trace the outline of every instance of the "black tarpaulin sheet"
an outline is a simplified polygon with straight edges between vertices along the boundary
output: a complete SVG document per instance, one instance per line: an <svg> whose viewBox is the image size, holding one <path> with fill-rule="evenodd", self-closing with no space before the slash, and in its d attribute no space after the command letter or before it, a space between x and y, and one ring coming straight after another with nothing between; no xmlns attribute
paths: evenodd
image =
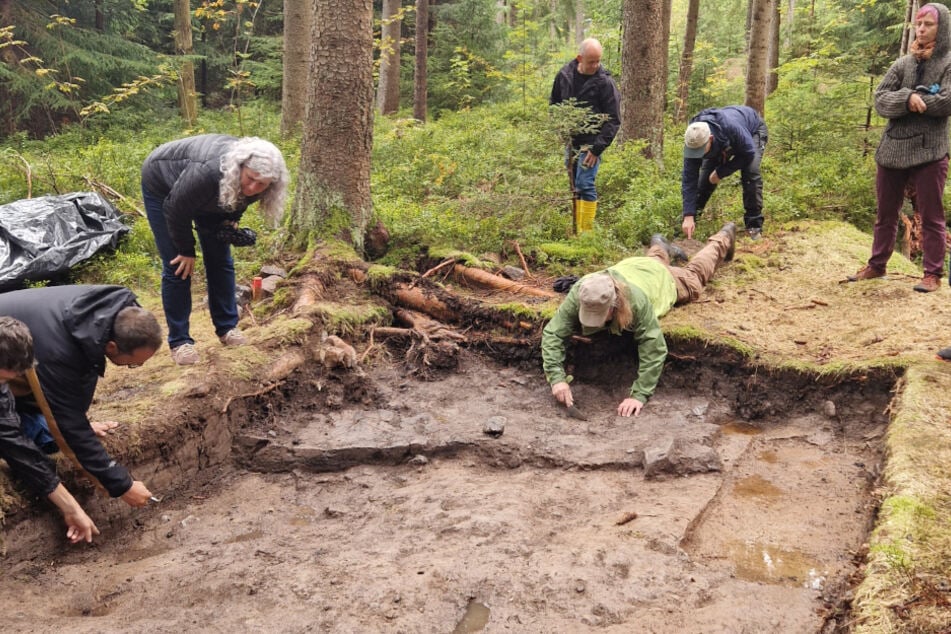
<svg viewBox="0 0 951 634"><path fill-rule="evenodd" d="M0 290L8 290L22 286L23 282L55 278L104 248L114 248L130 228L121 222L119 213L110 202L96 192L78 192L63 195L26 199L0 206Z"/></svg>

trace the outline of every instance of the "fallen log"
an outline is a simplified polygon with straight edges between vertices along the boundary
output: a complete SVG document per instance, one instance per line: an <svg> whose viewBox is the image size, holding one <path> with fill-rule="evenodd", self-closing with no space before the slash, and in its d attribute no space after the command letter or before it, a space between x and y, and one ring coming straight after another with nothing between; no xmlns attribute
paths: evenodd
<svg viewBox="0 0 951 634"><path fill-rule="evenodd" d="M548 298L557 298L561 296L552 290L540 289L510 280L479 269L464 266L460 264L456 264L453 269L453 273L457 281L469 283L479 287L519 294Z"/></svg>

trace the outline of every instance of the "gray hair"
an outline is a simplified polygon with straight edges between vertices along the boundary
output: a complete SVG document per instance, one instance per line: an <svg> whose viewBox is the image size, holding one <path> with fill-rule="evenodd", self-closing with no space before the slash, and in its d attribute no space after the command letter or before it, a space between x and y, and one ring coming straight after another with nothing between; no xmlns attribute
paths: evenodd
<svg viewBox="0 0 951 634"><path fill-rule="evenodd" d="M264 178L271 179L271 183L261 195L259 201L262 214L275 226L281 221L289 178L289 174L281 151L269 141L256 137L244 137L237 140L228 152L222 156L220 166L222 174L220 185L219 203L224 208L234 210L243 199L240 186L241 168L246 167L258 173Z"/></svg>

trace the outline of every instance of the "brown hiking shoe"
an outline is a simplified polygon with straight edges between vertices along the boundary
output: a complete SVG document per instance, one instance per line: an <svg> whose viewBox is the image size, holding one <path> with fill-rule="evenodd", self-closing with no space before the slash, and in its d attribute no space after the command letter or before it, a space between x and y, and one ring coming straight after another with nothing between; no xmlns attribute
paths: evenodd
<svg viewBox="0 0 951 634"><path fill-rule="evenodd" d="M735 254L736 232L736 225L732 222L728 222L720 229L719 233L723 233L729 238L730 242L728 249L724 256L724 261L728 262L733 260Z"/></svg>
<svg viewBox="0 0 951 634"><path fill-rule="evenodd" d="M870 265L867 265L853 275L848 276L848 281L852 282L873 279L885 277L886 272L885 270L876 268Z"/></svg>
<svg viewBox="0 0 951 634"><path fill-rule="evenodd" d="M925 274L920 282L913 287L915 291L926 293L938 290L940 283L940 279L938 276L930 274Z"/></svg>

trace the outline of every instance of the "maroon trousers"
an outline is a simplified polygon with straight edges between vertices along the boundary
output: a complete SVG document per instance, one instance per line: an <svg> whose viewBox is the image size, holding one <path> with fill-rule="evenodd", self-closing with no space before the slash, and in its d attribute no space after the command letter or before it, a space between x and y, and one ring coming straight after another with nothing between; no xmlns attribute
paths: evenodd
<svg viewBox="0 0 951 634"><path fill-rule="evenodd" d="M949 159L946 155L943 159L905 169L894 169L878 166L876 178L877 212L871 255L868 264L876 269L884 271L894 249L897 235L900 209L904 201L906 185L912 184L916 193L917 207L922 220L923 273L942 277L945 256L945 213L942 200L948 169Z"/></svg>

